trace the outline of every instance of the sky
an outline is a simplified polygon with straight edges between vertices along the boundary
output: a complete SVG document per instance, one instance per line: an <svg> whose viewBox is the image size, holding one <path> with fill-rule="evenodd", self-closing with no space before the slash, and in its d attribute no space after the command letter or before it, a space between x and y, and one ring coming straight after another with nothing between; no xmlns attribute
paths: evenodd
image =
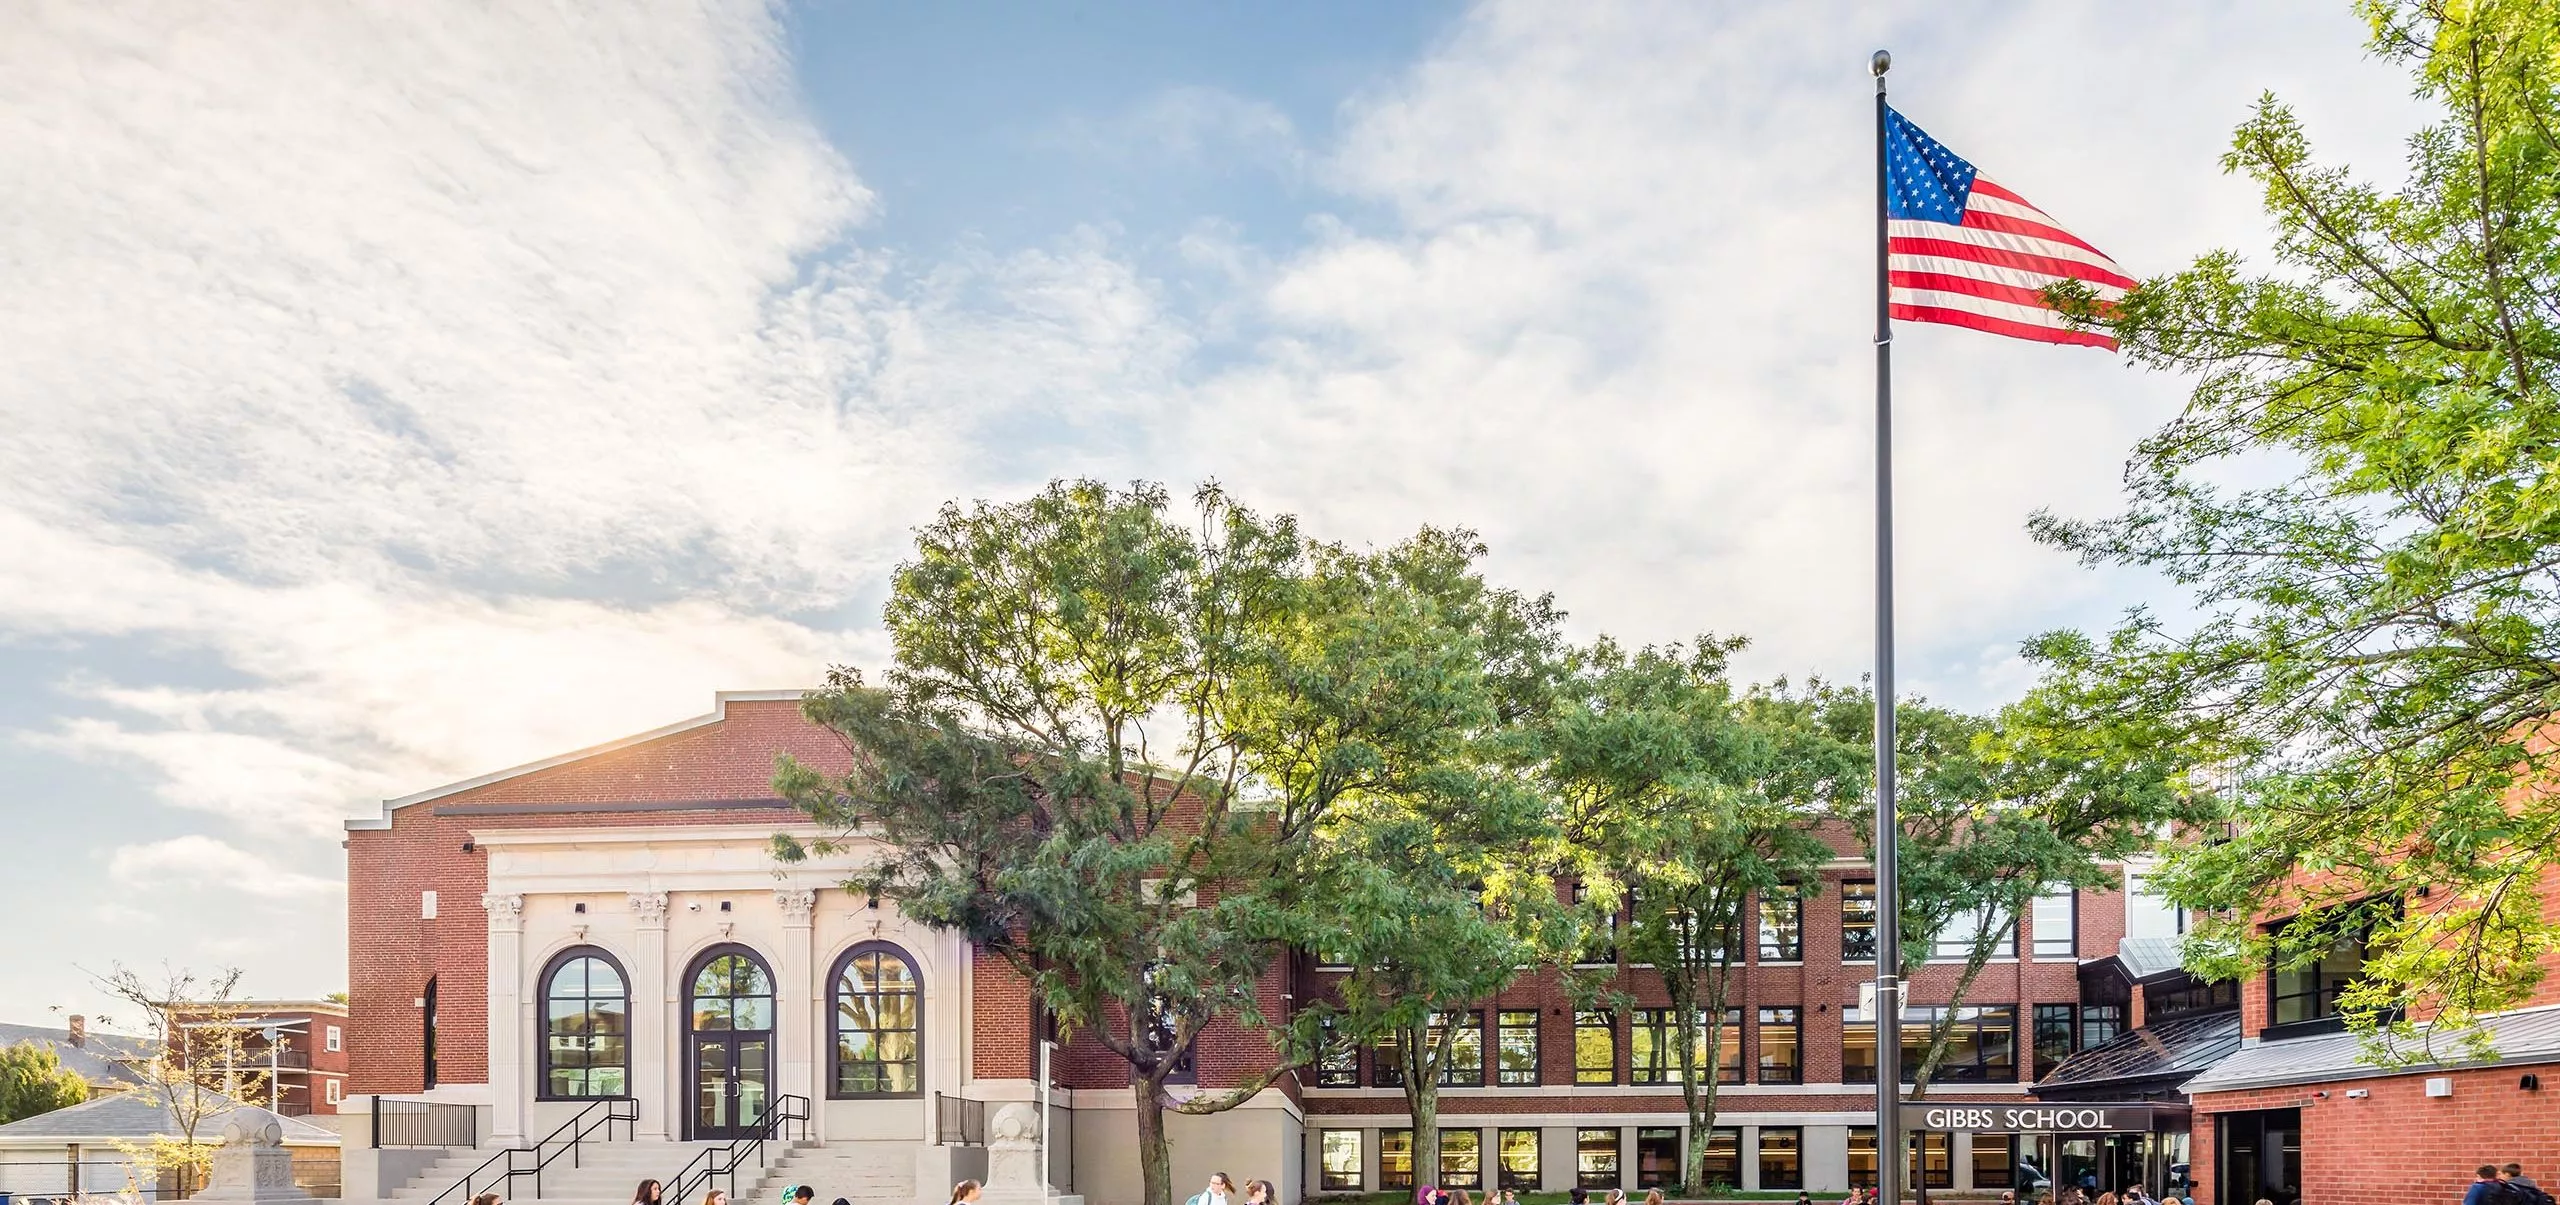
<svg viewBox="0 0 2560 1205"><path fill-rule="evenodd" d="M1355 544L1443 524L1481 532L1497 580L1558 596L1576 636L1647 642L1746 634L1741 674L1856 677L1871 665L1872 49L1892 48L1894 103L1930 133L2142 276L2267 241L2249 184L2219 170L2230 130L2268 90L2297 106L2323 155L2387 182L2422 114L2342 1L2148 5L1544 3L763 3L167 6L40 0L0 36L0 865L0 1021L110 1013L85 976L113 965L245 968L251 994L309 997L344 987L342 823L393 797L705 713L715 691L813 685L829 664L881 665L884 576L942 501L1017 498L1058 476L1201 483ZM2025 687L2020 640L2177 597L2139 574L2086 569L2026 538L2029 513L2107 514L2131 444L2178 409L2185 384L2101 353L1907 325L1896 338L1901 677L1906 692L1989 709Z"/></svg>

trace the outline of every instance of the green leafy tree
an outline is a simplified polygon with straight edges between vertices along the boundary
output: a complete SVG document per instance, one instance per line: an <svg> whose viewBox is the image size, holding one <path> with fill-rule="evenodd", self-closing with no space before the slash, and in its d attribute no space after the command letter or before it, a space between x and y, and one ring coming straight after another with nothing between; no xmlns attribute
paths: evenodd
<svg viewBox="0 0 2560 1205"><path fill-rule="evenodd" d="M1146 1202L1167 1205L1172 1197L1165 1113L1210 1114L1237 1106L1313 1055L1317 1015L1265 1017L1258 996L1275 956L1313 931L1316 835L1345 799L1414 789L1401 775L1442 765L1486 712L1483 652L1395 562L1475 549L1464 535L1428 532L1389 552L1367 556L1303 540L1290 519L1267 520L1204 488L1195 526L1174 522L1164 490L1059 482L1025 503L945 507L896 576L886 614L896 653L883 688L841 669L803 704L808 717L845 738L854 769L834 776L786 759L776 788L831 832L817 850L869 848L876 859L855 881L923 922L957 929L1025 977L1049 1013L1130 1065ZM1166 1085L1219 1017L1267 1034L1279 1053L1266 1069L1224 1089L1175 1095ZM811 852L780 838L776 853L789 860Z"/></svg>
<svg viewBox="0 0 2560 1205"><path fill-rule="evenodd" d="M1552 846L1548 811L1525 770L1536 755L1535 725L1548 715L1565 666L1552 600L1489 587L1475 567L1484 550L1463 534L1429 533L1377 554L1323 553L1318 578L1339 583L1317 599L1316 625L1331 628L1393 598L1421 607L1423 622L1392 642L1416 653L1442 646L1433 656L1445 666L1436 737L1380 746L1381 764L1369 785L1344 797L1319 833L1310 931L1302 943L1348 968L1329 999L1314 1006L1336 1055L1369 1046L1394 1068L1411 1115L1416 1167L1438 1167L1437 1092L1467 1058L1483 1068L1482 1027L1460 1030L1468 1006L1495 994L1571 940L1553 874L1539 854Z"/></svg>
<svg viewBox="0 0 2560 1205"><path fill-rule="evenodd" d="M2087 321L2109 327L2135 362L2195 380L2185 412L2140 446L2129 468L2129 509L2098 522L2038 515L2035 534L2094 563L2149 567L2187 589L2197 617L2174 625L2141 611L2102 641L2057 633L2034 648L2058 673L2115 693L2133 722L2169 731L2231 801L2229 841L2184 850L2161 881L2181 902L2210 911L2190 950L2206 970L2232 974L2315 956L2333 937L2329 915L2365 899L2399 896L2412 906L2376 930L2364 979L2341 1004L2380 1053L2399 1014L2441 1016L2449 1032L2528 997L2556 940L2536 890L2560 846L2553 715L2560 702L2560 103L2560 7L2549 0L2363 3L2377 56L2404 67L2439 117L2410 140L2403 180L2377 187L2317 158L2304 122L2270 94L2238 129L2224 166L2258 183L2275 236L2272 264L2217 251L2141 287L2108 313L2078 298Z"/></svg>
<svg viewBox="0 0 2560 1205"><path fill-rule="evenodd" d="M1829 851L1815 827L1835 796L1856 794L1867 772L1862 753L1826 730L1803 701L1762 692L1738 699L1725 678L1726 659L1743 642L1702 636L1694 645L1650 647L1630 653L1605 638L1583 655L1574 704L1561 710L1546 735L1546 767L1577 862L1605 908L1624 892L1628 921L1617 941L1630 961L1655 968L1674 1022L1662 1031L1694 1134L1713 1132L1721 1067L1740 1052L1728 1049L1722 1020L1733 997L1745 930L1754 902L1780 892L1810 892ZM1692 1192L1705 1190L1705 1142L1692 1143L1682 1179Z"/></svg>
<svg viewBox="0 0 2560 1205"><path fill-rule="evenodd" d="M61 1066L56 1050L46 1044L28 1040L0 1048L0 1125L82 1103L88 1096L88 1084L77 1074Z"/></svg>

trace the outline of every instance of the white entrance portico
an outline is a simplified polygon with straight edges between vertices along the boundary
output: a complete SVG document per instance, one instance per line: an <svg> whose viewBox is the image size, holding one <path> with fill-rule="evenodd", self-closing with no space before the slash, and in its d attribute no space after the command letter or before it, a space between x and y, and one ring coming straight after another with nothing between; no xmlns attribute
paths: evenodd
<svg viewBox="0 0 2560 1205"><path fill-rule="evenodd" d="M667 1141L725 1137L758 1120L773 1099L792 1094L810 1100L812 1140L925 1143L934 1093L962 1096L970 1062L969 951L965 941L907 921L894 907L840 886L868 853L859 847L786 868L773 859L767 831L739 825L474 830L472 842L487 851L488 983L492 1139L503 1144L536 1140L595 1100L628 1095L638 1103L640 1136Z"/></svg>

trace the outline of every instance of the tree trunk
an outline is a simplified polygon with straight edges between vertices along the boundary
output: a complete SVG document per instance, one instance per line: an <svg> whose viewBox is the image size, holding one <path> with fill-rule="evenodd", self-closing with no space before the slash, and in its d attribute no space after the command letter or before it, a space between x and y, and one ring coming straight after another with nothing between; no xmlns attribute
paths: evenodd
<svg viewBox="0 0 2560 1205"><path fill-rule="evenodd" d="M1170 1149L1166 1134L1161 1079L1155 1075L1142 1076L1132 1088L1136 1098L1138 1144L1142 1178L1142 1200L1145 1205L1172 1205L1173 1191L1170 1174Z"/></svg>
<svg viewBox="0 0 2560 1205"><path fill-rule="evenodd" d="M1399 1058L1411 1122L1414 1186L1437 1184L1440 1168L1437 1117L1437 1073L1446 1060L1445 1045L1436 1059L1431 1037L1439 1028L1427 1021L1422 1026L1409 1028L1399 1036Z"/></svg>

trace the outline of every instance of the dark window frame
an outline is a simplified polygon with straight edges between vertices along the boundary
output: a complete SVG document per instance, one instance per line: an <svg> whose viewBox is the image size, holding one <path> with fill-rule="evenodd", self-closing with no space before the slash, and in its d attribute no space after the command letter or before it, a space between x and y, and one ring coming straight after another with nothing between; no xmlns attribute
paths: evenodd
<svg viewBox="0 0 2560 1205"><path fill-rule="evenodd" d="M2030 1039L2031 1074L2040 1081L2055 1067L2080 1049L2079 1006L2074 1003L2047 1003L2032 1004ZM2058 1042L2048 1044L2047 1035L2057 1036Z"/></svg>
<svg viewBox="0 0 2560 1205"><path fill-rule="evenodd" d="M1870 879L1851 879L1840 882L1841 956L1844 965L1875 961L1877 954L1877 924L1880 913L1877 901L1875 880Z"/></svg>
<svg viewBox="0 0 2560 1205"><path fill-rule="evenodd" d="M1468 1010L1447 1010L1434 1016L1432 1028L1442 1033L1443 1056L1437 1082L1443 1087L1484 1087L1487 1056L1485 1014L1481 1009ZM1471 1066L1458 1059L1458 1038L1461 1033L1473 1034L1475 1056ZM1438 1018L1452 1016L1458 1018L1457 1023L1443 1025Z"/></svg>
<svg viewBox="0 0 2560 1205"><path fill-rule="evenodd" d="M918 963L910 952L895 943L875 940L857 943L838 956L828 979L828 1063L827 1100L884 1099L917 1099L922 1097L926 1018L923 980ZM913 1030L874 1029L876 1051L878 1035L905 1032L913 1033L914 1090L889 1092L856 1092L844 1088L845 1063L843 1055L845 980L857 959L867 955L892 957L903 966L912 988ZM885 1073L889 1060L874 1059ZM873 998L885 998L896 993L875 992Z"/></svg>
<svg viewBox="0 0 2560 1205"><path fill-rule="evenodd" d="M1742 1128L1738 1126L1712 1126L1709 1130L1705 1149L1700 1166L1707 1185L1721 1184L1738 1191L1742 1182L1745 1156L1742 1147ZM1722 1141L1730 1141L1730 1164L1729 1175L1719 1180L1716 1174L1718 1144Z"/></svg>
<svg viewBox="0 0 2560 1205"><path fill-rule="evenodd" d="M1539 1189L1543 1163L1542 1154L1543 1131L1536 1127L1500 1127L1496 1131L1495 1154L1498 1190L1535 1191ZM1531 1166L1522 1172L1515 1172L1509 1161L1507 1137L1526 1133L1530 1139L1528 1147Z"/></svg>
<svg viewBox="0 0 2560 1205"><path fill-rule="evenodd" d="M1765 1190L1803 1189L1804 1150L1802 1126L1760 1126L1753 1157L1758 1166L1760 1189ZM1793 1142L1790 1151L1793 1168L1792 1172L1783 1172L1773 1181L1768 1153L1769 1141L1774 1134L1787 1134Z"/></svg>
<svg viewBox="0 0 2560 1205"><path fill-rule="evenodd" d="M1803 1012L1799 1005L1765 1007L1758 1010L1754 1065L1755 1082L1762 1084L1797 1084L1802 1082L1804 1042ZM1790 1033L1788 1065L1781 1074L1773 1074L1769 1062L1768 1034L1773 1025L1784 1029ZM1772 1014L1785 1014L1783 1021L1773 1021Z"/></svg>
<svg viewBox="0 0 2560 1205"><path fill-rule="evenodd" d="M1379 1135L1380 1175L1379 1187L1381 1191L1395 1188L1410 1189L1417 1187L1418 1170L1412 1166L1416 1154L1412 1126L1401 1127L1384 1127L1377 1131ZM1387 1163L1392 1136L1403 1136L1406 1170L1400 1173L1391 1170Z"/></svg>
<svg viewBox="0 0 2560 1205"><path fill-rule="evenodd" d="M1625 1155L1622 1131L1616 1127L1575 1127L1575 1186L1588 1190L1605 1190L1621 1187L1625 1172ZM1592 1171L1585 1167L1584 1140L1592 1136L1605 1136L1610 1167L1605 1173Z"/></svg>
<svg viewBox="0 0 2560 1205"><path fill-rule="evenodd" d="M1578 1085L1615 1085L1620 1083L1620 1042L1615 1012L1611 1010L1578 1010L1575 1014L1575 1068L1574 1083ZM1587 1078L1593 1071L1583 1064L1581 1035L1587 1032L1599 1032L1608 1034L1609 1064L1605 1079Z"/></svg>
<svg viewBox="0 0 2560 1205"><path fill-rule="evenodd" d="M536 982L537 1101L579 1101L605 1099L631 1099L631 1039L632 997L630 976L616 957L600 946L580 944L559 951L545 963ZM620 1064L624 1091L617 1093L590 1093L560 1094L552 1091L552 1022L553 982L576 960L594 958L612 969L621 982L625 1027ZM574 998L592 1002L602 998L590 992ZM590 1072L596 1064L588 1063Z"/></svg>
<svg viewBox="0 0 2560 1205"><path fill-rule="evenodd" d="M1360 1080L1360 1047L1335 1036L1336 1026L1334 1016L1328 1015L1319 1020L1322 1048L1313 1067L1312 1084L1316 1087L1358 1087ZM1347 1057L1347 1067L1341 1064Z"/></svg>
<svg viewBox="0 0 2560 1205"><path fill-rule="evenodd" d="M1359 1129L1328 1128L1319 1130L1318 1157L1319 1191L1334 1192L1355 1192L1363 1189L1365 1174L1365 1132ZM1352 1141L1355 1163L1348 1183L1340 1182L1326 1160L1325 1141L1336 1135L1348 1135Z"/></svg>
<svg viewBox="0 0 2560 1205"><path fill-rule="evenodd" d="M1687 1130L1685 1126L1641 1126L1636 1129L1635 1149L1636 1163L1634 1187L1638 1189L1670 1189L1677 1185L1685 1168ZM1643 1161L1648 1138L1657 1138L1665 1133L1671 1137L1671 1158L1668 1172L1647 1172Z"/></svg>
<svg viewBox="0 0 2560 1205"><path fill-rule="evenodd" d="M1535 1008L1523 1010L1497 1009L1493 1013L1495 1041L1492 1050L1496 1066L1495 1081L1498 1086L1536 1086L1542 1082L1542 1053L1541 1014ZM1527 1039L1527 1063L1526 1078L1515 1078L1515 1070L1505 1056L1512 1053L1508 1040L1512 1035L1524 1033ZM1525 1024L1513 1019L1526 1017Z"/></svg>
<svg viewBox="0 0 2560 1205"><path fill-rule="evenodd" d="M1468 1126L1444 1126L1439 1128L1438 1153L1440 1164L1436 1183L1438 1187L1480 1190L1484 1187L1484 1155L1481 1128ZM1451 1137L1462 1135L1472 1136L1475 1143L1474 1151L1476 1167L1465 1179L1456 1178L1449 1165L1452 1152Z"/></svg>
<svg viewBox="0 0 2560 1205"><path fill-rule="evenodd" d="M1674 1009L1667 1006L1633 1010L1630 1028L1629 1084L1650 1086L1673 1085L1680 1083L1676 1047L1669 1046ZM1715 1082L1723 1087L1748 1083L1742 1056L1744 1015L1740 1007L1727 1007L1721 1024L1730 1027L1731 1040L1719 1040L1719 1062ZM1638 1038L1648 1034L1661 1065L1658 1069L1636 1062L1636 1053L1645 1043ZM1707 1031L1705 1025L1694 1022L1681 1030L1677 1039L1701 1044L1700 1039ZM1659 1078L1646 1078L1658 1072Z"/></svg>
<svg viewBox="0 0 2560 1205"><path fill-rule="evenodd" d="M2037 959L2077 959L2079 951L2077 937L2079 914L2079 891L2075 888L2066 888L2062 893L2040 895L2028 905L2031 931L2030 954ZM2037 905L2053 902L2059 900L2065 913L2064 930L2058 938L2047 933L2045 926L2037 921Z"/></svg>
<svg viewBox="0 0 2560 1205"><path fill-rule="evenodd" d="M1779 964L1800 964L1804 957L1804 892L1800 885L1789 884L1761 893L1755 912L1757 937L1753 947L1757 962L1764 965ZM1792 916L1783 926L1772 924L1772 906ZM1786 941L1772 940L1778 932L1792 933Z"/></svg>

